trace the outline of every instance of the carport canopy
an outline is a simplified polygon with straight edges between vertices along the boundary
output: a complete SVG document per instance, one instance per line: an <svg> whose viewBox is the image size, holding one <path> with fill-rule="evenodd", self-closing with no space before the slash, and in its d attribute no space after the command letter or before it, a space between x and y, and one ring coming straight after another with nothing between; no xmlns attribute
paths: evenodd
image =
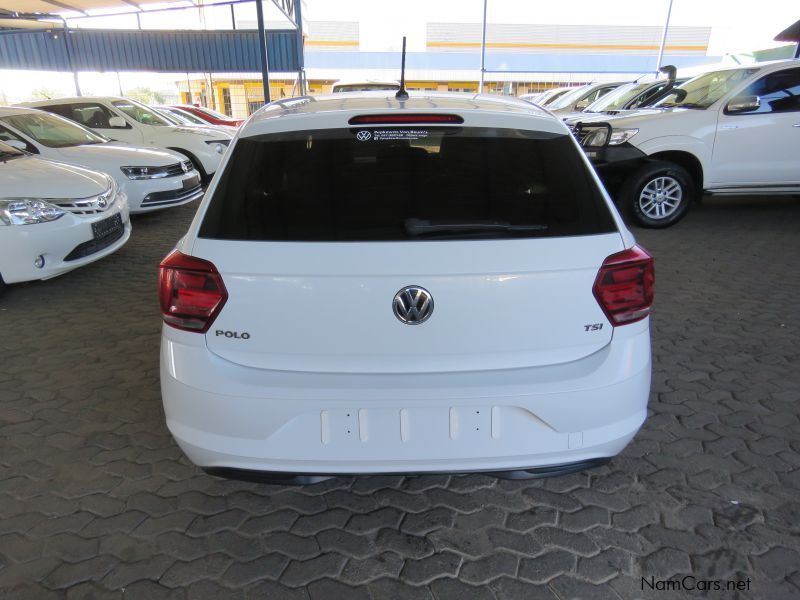
<svg viewBox="0 0 800 600"><path fill-rule="evenodd" d="M195 0L181 0L171 3L160 0L0 0L0 29L16 30L20 32L26 30L51 29L61 24L66 30L67 26L66 18L76 16L110 16L133 12L164 11L194 7L199 8L222 4L237 4L248 0L227 0L204 2L200 4ZM296 58L298 62L298 82L302 94L304 90L301 0L271 0L272 4L282 13L293 26L295 31ZM258 52L261 66L265 102L270 102L268 54L262 2L270 0L255 0L257 12ZM65 49L75 81L76 93L81 95L77 72L72 64L68 41Z"/></svg>
<svg viewBox="0 0 800 600"><path fill-rule="evenodd" d="M77 13L94 16L103 16L116 14L123 12L140 10L145 11L149 9L164 8L166 3L162 0L0 0L0 12L15 13L21 13L30 15L37 14L44 16L50 14ZM175 6L191 7L197 4L187 0L175 3Z"/></svg>

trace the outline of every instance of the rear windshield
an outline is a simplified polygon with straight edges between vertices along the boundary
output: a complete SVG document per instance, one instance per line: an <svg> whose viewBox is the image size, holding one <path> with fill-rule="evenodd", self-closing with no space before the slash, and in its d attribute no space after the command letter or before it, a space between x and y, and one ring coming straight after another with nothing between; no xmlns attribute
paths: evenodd
<svg viewBox="0 0 800 600"><path fill-rule="evenodd" d="M617 230L603 198L569 135L506 129L421 126L313 130L242 138L236 144L198 232L202 238L263 241L373 241L519 238L600 234Z"/></svg>

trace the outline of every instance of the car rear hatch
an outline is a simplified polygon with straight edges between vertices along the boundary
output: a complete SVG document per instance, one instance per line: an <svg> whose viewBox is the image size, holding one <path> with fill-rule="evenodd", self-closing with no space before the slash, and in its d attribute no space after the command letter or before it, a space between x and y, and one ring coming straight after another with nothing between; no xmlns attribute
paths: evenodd
<svg viewBox="0 0 800 600"><path fill-rule="evenodd" d="M208 350L224 359L247 367L293 371L356 373L420 373L512 368L558 364L578 360L603 348L612 340L612 328L591 290L604 259L624 247L606 203L573 143L566 133L454 126L371 126L271 134L238 140L206 213L191 253L214 264L224 284L228 299L206 334Z"/></svg>

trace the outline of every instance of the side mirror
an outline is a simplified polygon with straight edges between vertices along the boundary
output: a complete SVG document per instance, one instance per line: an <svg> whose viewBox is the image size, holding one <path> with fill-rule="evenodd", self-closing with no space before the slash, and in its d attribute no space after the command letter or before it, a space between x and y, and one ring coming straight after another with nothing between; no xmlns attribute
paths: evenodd
<svg viewBox="0 0 800 600"><path fill-rule="evenodd" d="M745 96L737 96L731 99L727 104L725 110L729 113L737 113L750 112L760 108L760 100L759 96L747 95Z"/></svg>
<svg viewBox="0 0 800 600"><path fill-rule="evenodd" d="M577 102L575 106L576 111L577 110L582 110L586 108L591 103L587 100L582 100L578 102Z"/></svg>
<svg viewBox="0 0 800 600"><path fill-rule="evenodd" d="M124 118L117 116L113 116L109 118L109 127L117 129L115 128L123 129L127 128L127 123Z"/></svg>
<svg viewBox="0 0 800 600"><path fill-rule="evenodd" d="M659 72L666 75L668 81L673 83L676 79L677 75L677 68L673 65L665 65L659 69Z"/></svg>
<svg viewBox="0 0 800 600"><path fill-rule="evenodd" d="M8 140L4 140L6 144L16 149L28 152L28 145L24 142L20 140L16 139L12 139Z"/></svg>

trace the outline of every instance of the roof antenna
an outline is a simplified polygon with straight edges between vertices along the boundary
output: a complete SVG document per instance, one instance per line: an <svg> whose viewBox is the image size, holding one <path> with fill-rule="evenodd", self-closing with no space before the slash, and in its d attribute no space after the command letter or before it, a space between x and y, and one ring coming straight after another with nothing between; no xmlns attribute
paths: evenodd
<svg viewBox="0 0 800 600"><path fill-rule="evenodd" d="M406 48L406 36L403 36L402 54L400 87L395 96L399 100L405 100L409 98L409 95L405 88L405 70Z"/></svg>

